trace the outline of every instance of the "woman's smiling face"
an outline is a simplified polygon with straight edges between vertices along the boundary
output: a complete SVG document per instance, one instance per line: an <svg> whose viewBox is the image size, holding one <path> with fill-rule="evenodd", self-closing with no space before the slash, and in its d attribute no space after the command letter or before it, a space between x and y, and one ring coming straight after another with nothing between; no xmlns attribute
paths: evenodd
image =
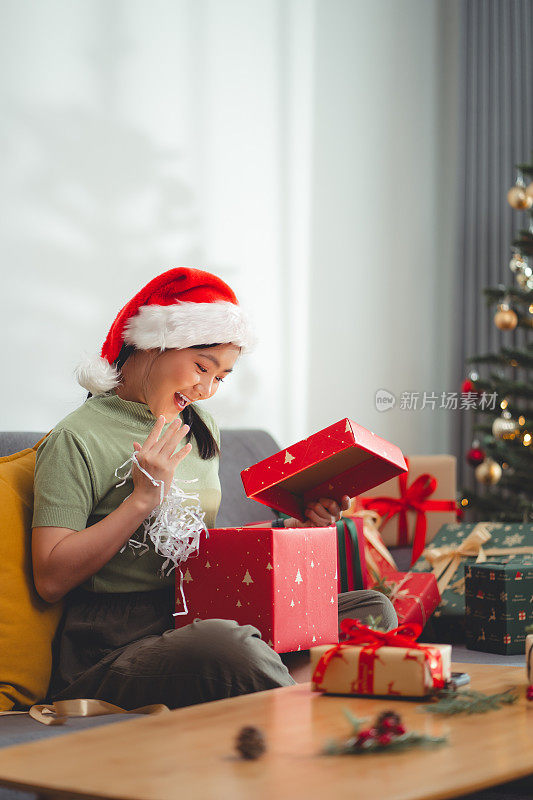
<svg viewBox="0 0 533 800"><path fill-rule="evenodd" d="M240 348L232 344L222 344L207 348L172 349L155 354L145 374L145 378L141 383L142 401L148 405L154 416L164 415L167 422L172 421L189 403L210 398L216 393L220 384L231 372L240 353Z"/></svg>

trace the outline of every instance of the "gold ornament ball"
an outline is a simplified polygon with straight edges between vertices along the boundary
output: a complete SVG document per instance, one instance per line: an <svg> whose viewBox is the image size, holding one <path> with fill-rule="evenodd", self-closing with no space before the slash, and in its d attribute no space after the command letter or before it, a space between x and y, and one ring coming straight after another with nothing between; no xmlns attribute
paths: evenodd
<svg viewBox="0 0 533 800"><path fill-rule="evenodd" d="M515 273L516 280L519 285L523 289L527 289L531 288L531 268L525 268L520 270Z"/></svg>
<svg viewBox="0 0 533 800"><path fill-rule="evenodd" d="M512 257L510 261L509 266L512 272L516 272L524 267L527 263L523 256L519 253L515 253Z"/></svg>
<svg viewBox="0 0 533 800"><path fill-rule="evenodd" d="M478 482L485 485L495 485L500 481L502 474L502 469L500 465L491 458L486 458L475 470L475 475Z"/></svg>
<svg viewBox="0 0 533 800"><path fill-rule="evenodd" d="M495 315L494 320L496 327L501 330L511 330L515 329L518 323L518 317L514 310L507 308L500 308Z"/></svg>
<svg viewBox="0 0 533 800"><path fill-rule="evenodd" d="M492 425L492 433L495 438L502 439L514 439L517 435L519 431L519 426L508 411L504 411L501 417L496 418Z"/></svg>
<svg viewBox="0 0 533 800"><path fill-rule="evenodd" d="M517 276L517 281L521 288L529 291L533 290L533 278L527 276L520 273Z"/></svg>
<svg viewBox="0 0 533 800"><path fill-rule="evenodd" d="M507 196L508 201L511 207L517 210L527 210L533 206L533 196L526 193L526 188L519 185L515 185L508 191Z"/></svg>

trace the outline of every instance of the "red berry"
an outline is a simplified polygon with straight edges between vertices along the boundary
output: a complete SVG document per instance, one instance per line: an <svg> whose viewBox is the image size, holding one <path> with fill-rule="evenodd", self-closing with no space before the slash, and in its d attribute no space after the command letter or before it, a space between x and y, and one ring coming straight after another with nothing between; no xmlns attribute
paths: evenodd
<svg viewBox="0 0 533 800"><path fill-rule="evenodd" d="M366 729L361 731L360 731L357 738L357 745L361 745L370 739L374 738L371 732L371 729Z"/></svg>
<svg viewBox="0 0 533 800"><path fill-rule="evenodd" d="M399 724L401 725L397 725L394 732L397 736L401 736L405 734L406 733L406 729L403 725Z"/></svg>
<svg viewBox="0 0 533 800"><path fill-rule="evenodd" d="M527 689L526 696L529 701L532 701L533 699L533 685L530 685Z"/></svg>
<svg viewBox="0 0 533 800"><path fill-rule="evenodd" d="M380 726L381 730L384 732L392 730L396 727L396 724L394 719L390 717L386 717L381 721Z"/></svg>
<svg viewBox="0 0 533 800"><path fill-rule="evenodd" d="M390 744L392 740L392 736L388 733L382 733L378 738L379 745L386 746Z"/></svg>

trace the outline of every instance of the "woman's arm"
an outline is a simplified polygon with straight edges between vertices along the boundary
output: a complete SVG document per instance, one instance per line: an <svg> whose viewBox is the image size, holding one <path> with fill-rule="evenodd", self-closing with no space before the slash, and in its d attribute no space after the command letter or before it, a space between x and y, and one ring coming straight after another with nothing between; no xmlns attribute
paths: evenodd
<svg viewBox="0 0 533 800"><path fill-rule="evenodd" d="M123 546L147 517L152 509L141 502L132 494L116 509L99 522L81 531L55 527L37 527L33 529L32 544L32 554L34 581L38 593L45 602L55 603L71 590L85 581L101 569Z"/></svg>
<svg viewBox="0 0 533 800"><path fill-rule="evenodd" d="M160 490L134 465L132 475L134 490L118 507L97 523L80 531L62 527L36 526L33 530L32 553L34 580L37 591L44 600L51 603L56 602L71 590L99 571L121 548L160 502ZM157 481L163 481L165 495L169 490L177 464L190 452L192 445L187 444L175 453L176 447L190 429L187 425L181 426L181 419L177 418L168 427L166 432L159 438L165 423L164 417L160 416L143 445L133 443L139 465Z"/></svg>

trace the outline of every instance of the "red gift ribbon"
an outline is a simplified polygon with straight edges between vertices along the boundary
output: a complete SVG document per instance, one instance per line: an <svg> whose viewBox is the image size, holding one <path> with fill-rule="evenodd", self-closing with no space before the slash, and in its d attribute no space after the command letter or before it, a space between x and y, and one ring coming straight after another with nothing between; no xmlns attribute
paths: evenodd
<svg viewBox="0 0 533 800"><path fill-rule="evenodd" d="M383 518L383 525L398 513L399 525L398 546L404 546L408 545L408 534L407 511L411 510L416 511L417 515L412 555L411 566L419 558L425 547L427 526L426 511L458 511L458 506L454 500L428 500L427 498L435 492L438 482L435 477L427 473L421 474L408 488L407 483L408 472L398 475L400 496L396 498L383 496L375 497L358 497L358 503L362 508L376 510ZM409 470L409 463L406 457L406 463Z"/></svg>
<svg viewBox="0 0 533 800"><path fill-rule="evenodd" d="M415 642L423 628L417 623L405 623L387 632L375 630L364 625L356 619L345 619L340 622L341 631L347 638L326 651L319 660L313 674L312 680L319 690L328 666L332 659L339 656L343 647L357 645L363 645L359 658L357 677L352 684L351 690L359 694L372 694L374 682L374 664L378 656L377 651L384 646L418 650L423 651L425 660L429 667L434 689L442 689L445 684L443 675L442 652L437 648Z"/></svg>

